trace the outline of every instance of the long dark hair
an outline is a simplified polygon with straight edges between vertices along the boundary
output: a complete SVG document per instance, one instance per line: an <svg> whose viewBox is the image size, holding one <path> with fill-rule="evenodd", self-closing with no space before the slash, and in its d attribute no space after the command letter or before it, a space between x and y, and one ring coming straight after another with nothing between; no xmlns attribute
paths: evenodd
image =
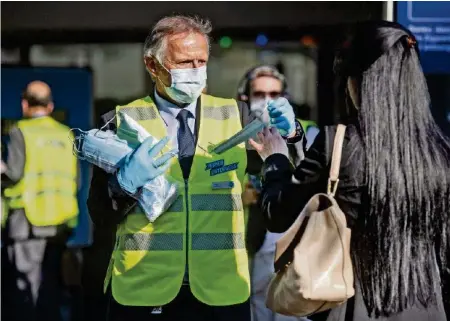
<svg viewBox="0 0 450 321"><path fill-rule="evenodd" d="M437 259L445 267L449 247L450 215L450 143L435 122L430 111L430 101L426 82L419 60L418 46L412 34L399 24L384 21L358 24L336 57L335 66L338 77L345 83L350 76L359 86L359 106L346 108L348 119L354 118L359 128L365 156L365 171L368 197L364 205L365 211L353 231L353 251L355 271L360 280L364 301L370 315L388 316L418 304L427 306L436 302L439 285L436 269ZM440 256L435 256L438 247Z"/></svg>

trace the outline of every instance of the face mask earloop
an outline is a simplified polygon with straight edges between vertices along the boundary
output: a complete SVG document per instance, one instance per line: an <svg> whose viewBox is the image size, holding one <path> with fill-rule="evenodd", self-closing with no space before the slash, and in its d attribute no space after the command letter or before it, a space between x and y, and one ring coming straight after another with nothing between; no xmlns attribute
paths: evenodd
<svg viewBox="0 0 450 321"><path fill-rule="evenodd" d="M116 119L116 115L115 113L114 117L113 117L108 121L99 129L96 131L94 135L96 135L99 131L103 131L108 125L109 124Z"/></svg>
<svg viewBox="0 0 450 321"><path fill-rule="evenodd" d="M74 156L81 160L84 160L85 158L81 156L81 148L82 142L87 133L88 132L86 132L79 128L73 128L69 130L69 134L68 137L72 145L72 152ZM79 135L77 135L77 132L79 132ZM70 134L73 132L73 135Z"/></svg>

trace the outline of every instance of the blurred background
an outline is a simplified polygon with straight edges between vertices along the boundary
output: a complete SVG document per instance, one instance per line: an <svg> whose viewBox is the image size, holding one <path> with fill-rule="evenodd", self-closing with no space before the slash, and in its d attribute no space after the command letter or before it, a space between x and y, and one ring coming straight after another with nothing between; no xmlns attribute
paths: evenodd
<svg viewBox="0 0 450 321"><path fill-rule="evenodd" d="M2 138L5 142L10 126L21 117L20 94L28 82L37 78L51 84L55 103L55 117L69 126L85 130L96 125L101 115L118 105L146 95L151 91L151 80L143 64L143 43L153 24L164 15L176 13L194 14L209 18L213 25L211 55L208 68L207 90L209 94L225 97L236 97L238 82L249 68L261 63L269 63L277 66L286 75L292 102L303 106L304 118L314 120L321 124L334 122L333 79L332 66L335 49L340 37L349 23L360 20L379 19L385 15L387 6L381 2L161 2L1 2L2 26L1 37L2 81ZM83 163L83 187L80 193L81 220L78 232L73 242L80 245L90 244L92 240L85 201L90 179L90 167Z"/></svg>
<svg viewBox="0 0 450 321"><path fill-rule="evenodd" d="M286 76L292 101L303 106L302 117L316 121L320 125L333 123L336 119L332 66L336 47L350 23L363 20L383 19L394 20L411 29L419 41L423 66L428 81L432 102L432 109L438 123L450 136L450 2L419 1L415 2L370 2L364 1L344 2L141 2L29 2L1 2L1 95L2 149L6 144L9 127L21 117L20 94L28 82L37 79L45 81L52 87L56 110L54 117L70 126L85 130L96 126L99 116L120 104L146 95L151 89L151 81L144 67L142 45L151 27L163 15L176 13L195 14L211 19L213 26L211 56L209 61L207 90L209 94L225 97L235 97L239 80L250 67L262 63L269 63L277 66ZM76 246L89 246L94 241L85 203L90 180L90 167L83 163L83 186L79 194L81 214L77 232L71 243Z"/></svg>

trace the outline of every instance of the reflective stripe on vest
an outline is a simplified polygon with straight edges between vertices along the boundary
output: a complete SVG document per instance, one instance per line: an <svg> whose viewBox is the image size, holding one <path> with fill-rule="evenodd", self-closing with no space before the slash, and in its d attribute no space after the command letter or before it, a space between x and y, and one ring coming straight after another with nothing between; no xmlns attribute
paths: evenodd
<svg viewBox="0 0 450 321"><path fill-rule="evenodd" d="M72 147L68 138L69 128L59 123L50 117L37 118L19 121L17 125L24 137L26 158L23 178L14 186L5 190L5 195L8 199L8 204L11 209L23 208L30 223L36 226L48 226L64 224L70 221L72 226L78 212L76 177L77 173L77 164L76 159L72 152Z"/></svg>
<svg viewBox="0 0 450 321"><path fill-rule="evenodd" d="M246 153L244 143L220 155L213 155L208 152L210 146L229 138L241 129L238 107L234 100L201 95L201 112L197 146L189 179L185 182L177 159L173 159L166 177L179 185L179 196L172 206L153 223L148 222L138 205L118 228L115 248L105 282L105 290L111 280L113 296L120 304L134 306L160 306L166 304L175 298L182 284L186 266L188 264L190 288L196 298L209 305L231 305L244 302L249 298L250 292L248 261L245 246L245 226L241 196L246 163ZM135 118L154 138L160 139L167 134L165 124L151 99L147 97L116 108ZM229 189L212 189L213 183L232 182L233 187ZM170 143L163 152L171 150Z"/></svg>

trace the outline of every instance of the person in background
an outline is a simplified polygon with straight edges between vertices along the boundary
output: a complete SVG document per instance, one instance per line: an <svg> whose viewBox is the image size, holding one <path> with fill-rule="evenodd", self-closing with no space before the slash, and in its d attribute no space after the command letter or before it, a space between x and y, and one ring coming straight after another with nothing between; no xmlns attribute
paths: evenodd
<svg viewBox="0 0 450 321"><path fill-rule="evenodd" d="M346 216L348 226L351 230L351 252L355 276L356 294L347 303L324 313L311 316L312 320L355 321L381 320L396 321L409 321L422 320L445 321L442 280L448 275L450 240L450 140L441 131L432 116L427 85L419 60L418 44L409 30L394 22L381 21L357 24L335 60L336 74L342 85L341 95L345 95L347 104L342 108L340 122L347 126L344 140L336 200ZM336 126L326 126L319 134L303 160L295 170L290 164L284 144L276 131L265 131L258 135L262 143L250 142L264 160L263 176L262 206L270 231L282 232L289 228L313 194L326 192L327 188L331 155Z"/></svg>
<svg viewBox="0 0 450 321"><path fill-rule="evenodd" d="M209 147L231 137L253 118L245 103L238 103L234 100L201 94L206 85L209 44L210 22L194 17L178 15L165 17L155 24L144 45L144 63L154 83L154 88L147 96L116 108L103 116L106 130L116 131L120 123L115 115L119 112L124 112L140 124L158 141L153 147L147 138L124 162L120 169L112 176L96 167L92 180L88 204L90 215L96 227L117 226L116 243L105 280L105 288L110 299L107 320L155 320L218 320L250 321L250 286L248 260L245 244L245 225L241 194L248 161L245 144L238 145L220 155L209 152ZM145 183L164 173L179 184L179 197L171 207L151 224L135 201ZM302 144L303 134L288 100L280 98L270 105L270 117L288 144ZM178 150L178 157L173 158L172 150Z"/></svg>
<svg viewBox="0 0 450 321"><path fill-rule="evenodd" d="M302 318L290 317L277 314L267 308L265 302L267 288L274 272L273 268L275 251L275 243L282 234L278 233L272 233L267 231L265 221L260 207L258 201L261 190L260 175L262 164L262 160L254 149L252 152L252 163L248 165L248 178L244 194L245 205L248 212L247 235L247 246L251 259L251 274L252 294L251 298L252 316L252 321L277 321L300 320L307 320L307 318ZM244 76L239 84L238 91L238 100L243 101L249 104L251 109L260 107L261 104L267 104L270 100L274 100L283 97L287 97L287 86L285 78L274 66L268 65L261 65L250 69ZM299 154L291 148L289 151L291 158L297 166L302 159L294 156Z"/></svg>
<svg viewBox="0 0 450 321"><path fill-rule="evenodd" d="M6 167L2 175L2 187L6 188L4 192L8 203L9 210L3 235L2 262L2 317L6 320L61 320L61 299L63 291L63 285L61 281L61 262L66 246L66 242L77 224L78 214L77 187L79 180L77 161L72 152L72 146L68 140L69 128L57 122L50 116L54 108L50 87L42 81L33 81L27 86L22 99L22 108L24 119L19 121L16 126L11 129Z"/></svg>
<svg viewBox="0 0 450 321"><path fill-rule="evenodd" d="M292 101L290 101L297 119L300 123L305 133L306 141L306 150L310 147L318 133L319 129L316 123L311 118L310 113L311 109L309 105L305 103L299 105ZM275 67L278 72L285 77L285 65L281 60L276 63ZM285 97L289 99L289 96L286 89ZM284 81L284 87L286 84Z"/></svg>

